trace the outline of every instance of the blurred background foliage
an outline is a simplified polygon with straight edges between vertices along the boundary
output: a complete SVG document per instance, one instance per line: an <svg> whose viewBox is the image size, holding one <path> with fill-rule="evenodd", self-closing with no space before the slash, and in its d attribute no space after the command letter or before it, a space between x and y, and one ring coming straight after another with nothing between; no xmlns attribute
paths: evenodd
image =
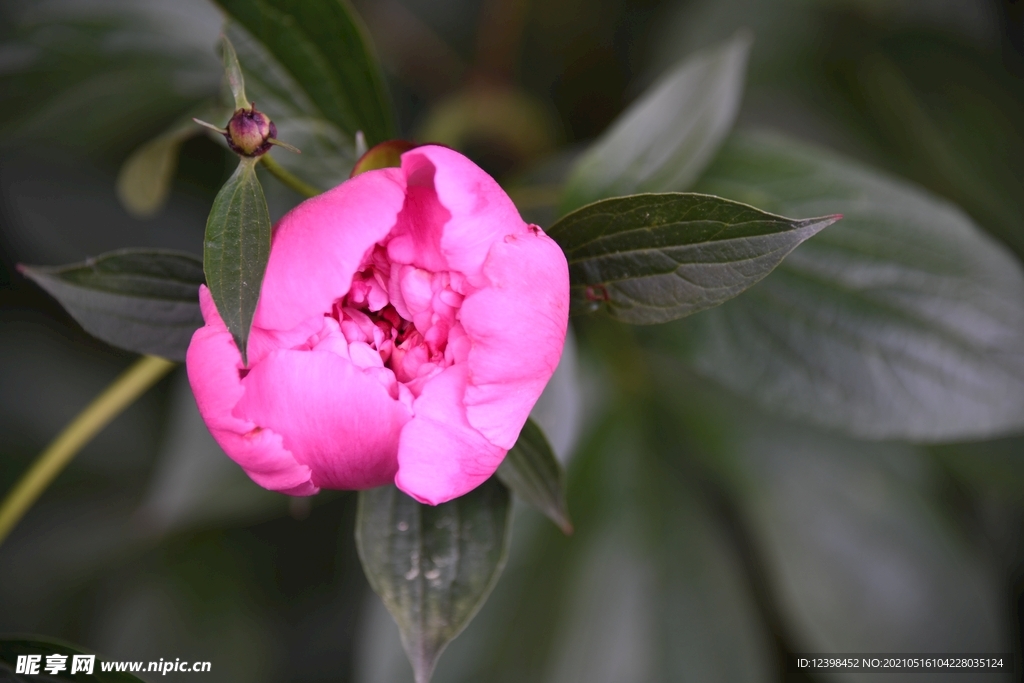
<svg viewBox="0 0 1024 683"><path fill-rule="evenodd" d="M839 681L855 676L794 674L782 665L786 652L1015 651L1019 659L1024 597L1024 441L1018 437L934 445L893 441L884 414L832 421L813 406L775 406L735 378L768 361L715 354L714 322L770 299L768 284L725 307L656 329L629 328L606 319L574 319L574 344L535 414L568 467L575 535L567 539L532 509L518 510L509 566L482 612L442 659L435 680L444 682ZM749 29L753 42L738 127L780 132L896 175L961 207L981 227L1024 259L1024 5L1011 0L363 0L356 2L384 63L403 133L415 139L441 141L463 150L509 186L525 214L546 225L569 161L660 74L679 59ZM210 659L216 680L387 683L412 679L393 623L363 579L352 537L355 497L342 492L295 501L258 489L217 449L198 416L180 368L86 447L0 550L0 632L32 632L76 641L113 659ZM2 0L0 9L0 489L7 490L43 446L132 358L89 337L50 298L15 272L15 263L62 264L122 246L162 246L199 253L206 211L234 161L223 146L203 135L177 137L169 203L146 219L122 209L114 186L127 156L212 100L221 86L216 44L222 17L202 0ZM729 196L730 155L761 137L730 140L696 187ZM268 178L263 182L275 218L300 198Z"/></svg>

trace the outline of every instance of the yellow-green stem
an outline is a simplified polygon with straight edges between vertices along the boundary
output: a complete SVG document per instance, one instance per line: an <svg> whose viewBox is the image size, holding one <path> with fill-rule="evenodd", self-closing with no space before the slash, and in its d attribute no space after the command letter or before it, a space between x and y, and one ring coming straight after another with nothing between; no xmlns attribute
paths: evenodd
<svg viewBox="0 0 1024 683"><path fill-rule="evenodd" d="M66 466L77 452L101 430L174 367L176 363L154 356L144 356L123 373L70 423L39 456L31 467L0 504L0 544L41 494Z"/></svg>
<svg viewBox="0 0 1024 683"><path fill-rule="evenodd" d="M316 196L322 193L322 191L300 179L288 171L278 163L268 154L264 154L260 159L268 171L286 186L307 198Z"/></svg>

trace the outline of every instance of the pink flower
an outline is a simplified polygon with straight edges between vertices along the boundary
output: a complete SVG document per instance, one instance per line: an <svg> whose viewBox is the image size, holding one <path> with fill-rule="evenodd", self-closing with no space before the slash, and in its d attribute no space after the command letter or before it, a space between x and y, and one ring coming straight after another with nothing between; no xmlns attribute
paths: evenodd
<svg viewBox="0 0 1024 683"><path fill-rule="evenodd" d="M248 345L249 368L243 368L240 355L204 286L199 293L206 325L194 334L187 356L188 375L202 416L217 442L260 486L292 495L311 495L322 489L364 489L392 483L421 502L439 504L469 492L493 474L512 445L560 359L567 327L569 289L567 265L561 249L536 226L527 225L496 182L464 156L445 148L426 145L403 154L401 167L366 172L292 210L276 226L268 265Z"/></svg>

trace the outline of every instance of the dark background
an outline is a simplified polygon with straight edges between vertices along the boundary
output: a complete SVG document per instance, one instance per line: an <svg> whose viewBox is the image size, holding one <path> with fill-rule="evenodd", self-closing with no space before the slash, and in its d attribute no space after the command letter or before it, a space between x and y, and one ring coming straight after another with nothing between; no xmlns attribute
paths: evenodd
<svg viewBox="0 0 1024 683"><path fill-rule="evenodd" d="M892 644L893 651L1019 651L1024 613L1024 441L1018 438L926 448L855 442L799 424L785 424L787 439L728 459L709 448L720 425L705 403L764 419L757 410L679 367L652 368L629 331L612 323L575 320L581 361L560 418L577 534L567 539L532 510L520 509L509 567L490 603L442 660L436 681L833 680L785 672L784 655L830 644L835 651L853 651L870 636ZM403 130L409 138L444 140L468 153L503 182L559 169L673 62L749 27L755 39L739 126L777 129L898 174L959 205L1020 257L1024 256L1024 3L1007 0L546 0L364 0L357 2L384 62ZM394 630L363 578L352 540L355 495L335 492L297 503L258 488L221 454L204 430L180 368L120 417L78 456L0 549L0 632L30 632L69 639L113 659L210 659L217 681L395 681L410 679ZM16 263L63 264L121 246L167 246L199 253L206 211L234 159L205 136L185 143L168 205L155 218L135 219L120 206L113 188L117 170L129 153L218 87L218 12L200 0L4 1L0 7L0 490L8 490L41 448L134 357L88 337L47 295L15 272ZM464 115L483 99L498 97L509 116L476 120ZM272 214L279 215L299 199L267 179ZM802 524L816 517L838 520L832 536L817 536ZM804 587L831 598L810 605L800 597ZM737 485L730 468L756 473Z"/></svg>

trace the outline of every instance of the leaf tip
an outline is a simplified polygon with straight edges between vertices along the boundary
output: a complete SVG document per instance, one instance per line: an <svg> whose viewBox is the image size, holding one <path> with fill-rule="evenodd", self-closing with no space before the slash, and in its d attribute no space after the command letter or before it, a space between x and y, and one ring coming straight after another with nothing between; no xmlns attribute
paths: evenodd
<svg viewBox="0 0 1024 683"><path fill-rule="evenodd" d="M440 655L440 652L421 651L417 656L410 655L409 659L413 669L415 683L430 683Z"/></svg>
<svg viewBox="0 0 1024 683"><path fill-rule="evenodd" d="M809 228L810 232L807 236L809 237L834 224L843 218L843 214L833 214L812 218L796 222L794 226L804 230Z"/></svg>
<svg viewBox="0 0 1024 683"><path fill-rule="evenodd" d="M227 134L227 129L219 127L215 125L202 120L195 117L193 117L192 120L199 125L219 133L223 135Z"/></svg>
<svg viewBox="0 0 1024 683"><path fill-rule="evenodd" d="M843 219L843 214L837 214L828 215L818 219L819 225L818 229L815 231L817 232L826 228L830 226Z"/></svg>
<svg viewBox="0 0 1024 683"><path fill-rule="evenodd" d="M273 145L279 146L287 150L296 154L301 154L301 150L294 146L287 143L281 141L275 138L271 137L266 141Z"/></svg>
<svg viewBox="0 0 1024 683"><path fill-rule="evenodd" d="M243 368L248 368L247 353L247 343L248 335L244 336L238 335L232 330L232 337L239 352L241 357Z"/></svg>

